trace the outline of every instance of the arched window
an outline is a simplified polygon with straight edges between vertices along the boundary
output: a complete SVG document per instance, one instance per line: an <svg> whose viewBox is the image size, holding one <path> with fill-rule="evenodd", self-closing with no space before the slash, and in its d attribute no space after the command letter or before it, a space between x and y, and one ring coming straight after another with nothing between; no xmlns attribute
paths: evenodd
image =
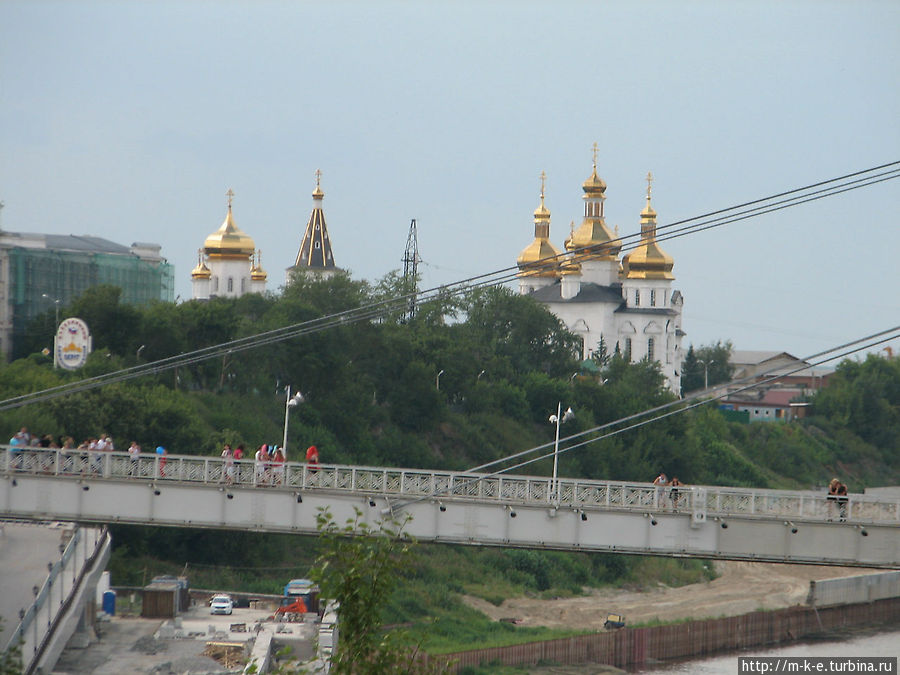
<svg viewBox="0 0 900 675"><path fill-rule="evenodd" d="M655 340L653 337L649 337L647 345L647 354L648 360L652 361L655 360Z"/></svg>
<svg viewBox="0 0 900 675"><path fill-rule="evenodd" d="M234 285L233 282L233 277L229 277L228 279L227 288L227 292L229 293L233 292Z"/></svg>
<svg viewBox="0 0 900 675"><path fill-rule="evenodd" d="M218 292L219 288L219 280L218 276L213 276L212 279L212 287L213 292Z"/></svg>
<svg viewBox="0 0 900 675"><path fill-rule="evenodd" d="M631 361L632 347L632 339L629 337L625 339L625 357L626 361Z"/></svg>

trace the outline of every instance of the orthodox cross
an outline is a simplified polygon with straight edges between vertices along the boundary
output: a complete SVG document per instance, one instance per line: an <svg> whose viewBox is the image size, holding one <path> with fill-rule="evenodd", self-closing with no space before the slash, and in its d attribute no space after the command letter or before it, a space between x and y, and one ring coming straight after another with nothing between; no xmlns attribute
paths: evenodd
<svg viewBox="0 0 900 675"><path fill-rule="evenodd" d="M540 175L541 181L541 189L540 196L542 201L542 203L545 195L545 189L546 175L544 171L542 171Z"/></svg>
<svg viewBox="0 0 900 675"><path fill-rule="evenodd" d="M232 206L232 201L235 193L234 192L230 187L226 193L228 210L229 209L230 210Z"/></svg>
<svg viewBox="0 0 900 675"><path fill-rule="evenodd" d="M649 200L651 196L652 184L653 180L654 180L651 172L648 172L646 179L647 181L647 199Z"/></svg>
<svg viewBox="0 0 900 675"><path fill-rule="evenodd" d="M316 182L316 186L320 188L320 180L322 173L320 169L315 170Z"/></svg>
<svg viewBox="0 0 900 675"><path fill-rule="evenodd" d="M599 150L597 142L594 142L592 147L593 153L593 164L594 168L596 168L597 162L597 158L598 150Z"/></svg>

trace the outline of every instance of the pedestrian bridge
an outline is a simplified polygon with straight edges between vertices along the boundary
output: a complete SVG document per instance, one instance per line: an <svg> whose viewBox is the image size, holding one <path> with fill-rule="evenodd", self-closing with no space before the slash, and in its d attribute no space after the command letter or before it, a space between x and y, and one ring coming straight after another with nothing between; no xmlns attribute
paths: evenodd
<svg viewBox="0 0 900 675"><path fill-rule="evenodd" d="M390 468L292 463L265 466L250 460L236 461L234 476L229 476L221 458L143 455L137 460L117 451L86 455L75 451L0 448L0 518L232 529L261 532L315 534L318 509L328 507L339 525L360 511L360 520L374 526L389 516L411 518L404 531L421 541L476 545L887 568L900 569L900 499L851 494L844 504L829 500L824 492L765 490L709 486L683 486L676 492L644 483L521 476Z"/></svg>

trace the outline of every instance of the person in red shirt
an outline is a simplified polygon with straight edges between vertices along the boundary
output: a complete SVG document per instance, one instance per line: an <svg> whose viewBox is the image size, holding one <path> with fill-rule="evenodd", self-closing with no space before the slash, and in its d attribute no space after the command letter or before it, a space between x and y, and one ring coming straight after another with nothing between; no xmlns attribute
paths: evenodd
<svg viewBox="0 0 900 675"><path fill-rule="evenodd" d="M317 468L319 460L319 456L317 448L313 445L308 448L306 452L306 461L310 466L310 468Z"/></svg>

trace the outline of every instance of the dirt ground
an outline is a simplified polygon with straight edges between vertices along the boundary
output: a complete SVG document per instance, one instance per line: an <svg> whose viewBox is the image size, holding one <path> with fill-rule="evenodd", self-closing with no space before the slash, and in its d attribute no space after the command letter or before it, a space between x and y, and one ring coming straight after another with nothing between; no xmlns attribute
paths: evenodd
<svg viewBox="0 0 900 675"><path fill-rule="evenodd" d="M608 613L624 615L629 625L657 620L668 621L738 615L762 609L777 609L805 603L811 580L860 575L868 571L856 568L740 562L715 562L719 575L714 581L673 588L661 586L651 590L641 591L613 589L593 591L587 596L546 600L530 598L517 598L506 600L499 607L478 598L466 597L464 602L495 620L514 619L518 625L601 630Z"/></svg>

